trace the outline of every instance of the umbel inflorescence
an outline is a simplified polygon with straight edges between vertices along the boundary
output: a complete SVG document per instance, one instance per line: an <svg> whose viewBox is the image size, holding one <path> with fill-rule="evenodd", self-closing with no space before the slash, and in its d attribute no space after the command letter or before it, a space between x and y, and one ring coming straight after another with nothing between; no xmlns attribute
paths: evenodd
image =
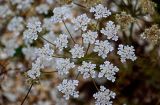
<svg viewBox="0 0 160 105"><path fill-rule="evenodd" d="M115 82L116 78L115 74L119 71L118 67L111 63L107 58L109 54L115 51L114 43L118 40L118 33L120 26L115 24L113 21L108 21L105 26L105 27L99 30L89 29L88 25L90 22L97 21L97 24L99 24L98 21L103 18L107 18L111 15L111 11L106 7L99 3L98 5L89 9L90 13L89 15L85 13L79 15L75 17L74 16L71 11L71 6L65 5L60 7L56 7L53 11L53 16L49 19L52 24L58 24L63 25L66 29L67 33L61 33L53 39L45 38L45 36L37 35L42 32L43 28L41 22L37 19L33 19L27 23L27 27L28 29L24 31L23 35L24 40L29 49L32 43L39 38L41 38L46 41L43 47L35 49L35 59L33 60L32 67L27 73L29 78L33 80L37 80L41 75L41 71L44 68L49 66L52 62L56 61L55 65L55 69L56 69L59 76L65 76L69 74L71 70L78 76L75 78L64 79L61 84L57 85L57 89L64 94L63 96L67 101L71 97L78 98L80 93L79 93L76 88L79 84L78 77L82 73L83 79L87 79L92 78L93 80L97 78L105 78L110 81ZM112 98L115 98L116 94L103 86L100 86L100 90L98 89L99 92L95 93L93 96L96 100L95 105L112 105ZM133 61L137 59L135 55L135 50L133 46L120 44L117 53L120 57L121 63L125 63L127 59L131 59ZM74 37L75 35L70 31L74 30L69 30L68 25L69 23L72 24L75 32L77 31L79 32L74 34L80 33L81 38L78 40L82 40L77 42ZM99 33L105 36L105 40L98 40ZM104 62L97 63L95 55ZM93 13L94 18L90 17ZM95 56L89 56L93 54ZM40 7L36 9L38 10L40 8Z"/></svg>
<svg viewBox="0 0 160 105"><path fill-rule="evenodd" d="M28 79L32 81L39 81L43 73L43 69L48 68L52 68L59 77L63 78L62 82L58 85L56 89L62 93L64 98L68 100L71 98L79 98L80 93L77 88L81 82L77 78L81 76L84 79L82 80L91 79L94 83L95 79L105 79L112 82L116 82L116 74L119 70L118 65L111 63L109 58L110 54L115 54L119 56L119 60L124 63L128 60L135 61L137 58L135 54L135 50L133 46L129 45L119 44L117 49L115 45L119 39L118 31L122 28L113 21L108 18L113 14L108 8L101 4L96 5L92 7L86 8L88 12L75 15L72 8L74 8L75 4L71 4L69 5L62 5L53 9L53 16L44 18L42 22L41 19L37 17L32 17L28 18L25 30L24 23L24 19L19 16L12 18L7 27L8 31L14 32L14 37L9 40L4 44L5 48L4 50L9 56L13 56L15 53L15 49L18 48L17 40L20 33L23 33L23 40L25 45L22 49L23 54L25 55L26 59L32 61L30 69L26 72ZM114 102L111 100L115 98L116 94L105 87L101 86L97 88L96 83L95 86L98 92L93 94L96 101L95 102L96 105L110 105ZM12 2L13 5L16 5L16 9L17 8L24 11L31 6L32 0L24 0L29 2L22 3L18 2ZM42 14L47 15L49 9L48 4L43 4L36 7L35 10L38 14ZM9 11L7 6L3 6L3 10L0 14L4 18L8 15L13 13ZM99 27L101 20L105 20L106 18L108 21L102 25L104 27ZM121 24L126 18L125 16L123 19L119 19ZM95 24L96 28L91 28L90 25ZM60 27L59 32L56 31L57 27ZM39 47L33 47L36 43ZM52 0L47 0L49 4ZM131 17L128 14L129 21ZM75 74L72 76L67 76L71 74ZM104 38L100 38L101 35ZM3 11L7 11L6 13ZM40 40L40 44L38 43ZM121 14L126 15L127 14Z"/></svg>

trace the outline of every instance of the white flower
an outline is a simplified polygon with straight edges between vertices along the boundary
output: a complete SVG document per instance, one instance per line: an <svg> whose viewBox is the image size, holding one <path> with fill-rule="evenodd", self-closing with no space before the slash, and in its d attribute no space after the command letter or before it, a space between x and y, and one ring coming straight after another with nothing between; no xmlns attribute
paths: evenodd
<svg viewBox="0 0 160 105"><path fill-rule="evenodd" d="M62 92L63 93L64 93L63 97L67 100L71 97L69 96L74 96L72 97L77 98L79 96L79 92L74 90L76 89L76 85L77 87L79 82L78 80L70 80L64 79L60 85L56 87L58 88L58 90Z"/></svg>
<svg viewBox="0 0 160 105"><path fill-rule="evenodd" d="M98 55L102 57L104 60L106 58L108 53L112 51L113 51L114 48L112 46L108 41L109 40L102 41L96 40L94 49L93 50L94 52L98 52Z"/></svg>
<svg viewBox="0 0 160 105"><path fill-rule="evenodd" d="M68 39L68 35L64 34L60 34L58 38L54 41L54 43L56 46L56 48L57 46L59 50L62 51L64 49L62 48L67 48L68 41L67 37Z"/></svg>
<svg viewBox="0 0 160 105"><path fill-rule="evenodd" d="M33 40L37 40L38 36L36 32L35 34L32 30L25 30L23 33L23 39L24 39L26 44L33 43Z"/></svg>
<svg viewBox="0 0 160 105"><path fill-rule="evenodd" d="M14 31L14 32L18 31L19 32L23 30L24 28L23 23L22 25L23 19L22 17L15 17L13 18L12 18L7 27L8 30L10 31Z"/></svg>
<svg viewBox="0 0 160 105"><path fill-rule="evenodd" d="M40 75L41 64L40 59L38 59L34 62L36 63L32 63L32 67L31 70L27 71L27 74L30 78L35 79L39 77Z"/></svg>
<svg viewBox="0 0 160 105"><path fill-rule="evenodd" d="M48 60L49 61L53 59L52 55L53 55L54 52L50 47L48 43L44 45L44 47L36 49L35 53L36 53L39 58L43 60L44 58L44 60Z"/></svg>
<svg viewBox="0 0 160 105"><path fill-rule="evenodd" d="M23 39L25 40L26 44L33 43L33 40L37 40L38 36L38 34L37 33L42 31L41 24L41 22L39 21L35 21L29 20L31 21L27 24L27 28L29 28L23 32Z"/></svg>
<svg viewBox="0 0 160 105"><path fill-rule="evenodd" d="M97 77L96 76L96 72L93 70L96 68L96 64L91 64L91 62L88 63L84 61L83 60L82 64L83 65L78 67L78 71L82 74L83 74L83 78L86 79L90 77L91 76L93 78Z"/></svg>
<svg viewBox="0 0 160 105"><path fill-rule="evenodd" d="M106 29L102 28L101 33L107 36L107 39L111 39L115 41L119 40L118 39L118 35L117 37L118 30L120 29L120 26L117 26L113 23L115 22L110 21L108 22L107 23L107 24L105 28Z"/></svg>
<svg viewBox="0 0 160 105"><path fill-rule="evenodd" d="M61 7L57 7L53 10L53 14L54 14L52 17L51 21L54 23L65 21L66 19L71 18L71 11L69 7L67 6L63 6Z"/></svg>
<svg viewBox="0 0 160 105"><path fill-rule="evenodd" d="M112 105L113 102L111 101L112 97L114 99L116 95L116 94L108 89L107 90L104 86L100 86L100 91L94 94L93 96L96 100L95 105Z"/></svg>
<svg viewBox="0 0 160 105"><path fill-rule="evenodd" d="M98 75L99 78L100 76L100 78L104 76L105 77L109 80L113 82L115 81L116 77L114 77L117 71L118 73L119 69L115 66L112 66L114 65L109 62L110 61L105 61L104 64L100 65L100 70L101 70Z"/></svg>
<svg viewBox="0 0 160 105"><path fill-rule="evenodd" d="M7 16L12 14L12 12L9 7L8 5L0 5L0 16L1 18L5 18Z"/></svg>
<svg viewBox="0 0 160 105"><path fill-rule="evenodd" d="M40 4L40 5L36 7L36 11L40 14L44 14L42 13L47 14L48 14L49 6L46 4Z"/></svg>
<svg viewBox="0 0 160 105"><path fill-rule="evenodd" d="M75 30L77 30L81 29L82 31L86 31L87 27L87 26L89 23L91 19L86 16L88 15L85 14L83 14L74 19L73 20L72 22L75 24Z"/></svg>
<svg viewBox="0 0 160 105"><path fill-rule="evenodd" d="M38 70L30 70L28 71L27 72L28 76L33 79L35 79L39 77L40 75L40 71Z"/></svg>
<svg viewBox="0 0 160 105"><path fill-rule="evenodd" d="M37 32L41 32L42 31L41 22L40 21L36 21L34 22L30 22L27 24L27 28L30 30L31 30L36 33Z"/></svg>
<svg viewBox="0 0 160 105"><path fill-rule="evenodd" d="M135 50L133 46L129 46L131 47L127 46L129 45L125 46L121 44L120 44L118 48L118 50L117 54L120 55L121 59L120 57L122 63L125 63L126 61L126 59L132 59L130 60L134 61L138 58L135 56Z"/></svg>
<svg viewBox="0 0 160 105"><path fill-rule="evenodd" d="M13 5L17 5L17 9L21 10L25 10L29 8L31 5L32 2L33 4L33 0L10 0Z"/></svg>
<svg viewBox="0 0 160 105"><path fill-rule="evenodd" d="M84 57L84 52L83 47L79 46L81 45L76 44L75 45L70 51L72 55L72 58L79 58Z"/></svg>
<svg viewBox="0 0 160 105"><path fill-rule="evenodd" d="M105 7L101 4L98 5L94 7L91 7L90 10L90 12L96 13L94 14L95 18L95 19L99 19L103 17L105 18L111 15L110 9L109 11L107 8L108 7Z"/></svg>
<svg viewBox="0 0 160 105"><path fill-rule="evenodd" d="M2 42L4 45L5 46L4 51L7 55L8 57L12 57L16 52L15 49L19 47L17 46L19 46L17 42L17 38L12 38L8 40L5 40Z"/></svg>
<svg viewBox="0 0 160 105"><path fill-rule="evenodd" d="M58 70L58 74L62 75L67 74L68 74L70 69L75 67L74 63L72 62L71 64L70 59L64 59L60 58L56 60L56 69Z"/></svg>
<svg viewBox="0 0 160 105"><path fill-rule="evenodd" d="M88 33L84 33L82 34L83 40L84 43L89 44L87 43L93 44L98 36L97 32L93 32L90 30L88 31L86 32Z"/></svg>

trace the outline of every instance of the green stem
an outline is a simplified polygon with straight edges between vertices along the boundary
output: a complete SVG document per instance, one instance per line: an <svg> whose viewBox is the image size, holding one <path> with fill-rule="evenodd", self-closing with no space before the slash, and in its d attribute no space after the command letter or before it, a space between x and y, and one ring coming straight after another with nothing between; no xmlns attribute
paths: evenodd
<svg viewBox="0 0 160 105"><path fill-rule="evenodd" d="M75 45L75 43L76 43L73 38L65 22L63 20L63 23L65 27L71 38Z"/></svg>

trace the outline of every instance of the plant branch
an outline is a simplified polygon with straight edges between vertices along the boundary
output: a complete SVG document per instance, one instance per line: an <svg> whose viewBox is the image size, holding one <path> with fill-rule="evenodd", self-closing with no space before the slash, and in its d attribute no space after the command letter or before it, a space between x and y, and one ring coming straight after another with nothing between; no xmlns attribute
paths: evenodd
<svg viewBox="0 0 160 105"><path fill-rule="evenodd" d="M77 80L80 74L80 72L78 72L77 76L76 74L76 78Z"/></svg>
<svg viewBox="0 0 160 105"><path fill-rule="evenodd" d="M85 55L87 55L87 54L89 50L90 44L89 42Z"/></svg>
<svg viewBox="0 0 160 105"><path fill-rule="evenodd" d="M21 103L21 105L23 105L29 94L33 86L33 83L32 83L29 89L28 90L28 91L25 97Z"/></svg>
<svg viewBox="0 0 160 105"><path fill-rule="evenodd" d="M92 77L92 81L94 85L97 90L98 92L99 90L93 78Z"/></svg>
<svg viewBox="0 0 160 105"><path fill-rule="evenodd" d="M74 43L75 44L76 43L73 38L65 22L63 20L63 23L66 29Z"/></svg>
<svg viewBox="0 0 160 105"><path fill-rule="evenodd" d="M54 46L57 46L55 44L49 41L43 37L41 36L39 36L40 38Z"/></svg>

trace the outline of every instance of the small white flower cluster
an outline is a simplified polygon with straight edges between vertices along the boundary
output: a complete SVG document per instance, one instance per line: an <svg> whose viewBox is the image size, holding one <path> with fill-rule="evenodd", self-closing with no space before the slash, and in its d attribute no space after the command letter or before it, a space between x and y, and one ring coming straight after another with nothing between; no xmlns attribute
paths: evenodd
<svg viewBox="0 0 160 105"><path fill-rule="evenodd" d="M98 5L94 7L92 7L90 8L90 12L96 13L94 14L95 18L95 19L99 19L104 17L105 18L111 15L110 9L109 11L107 8L108 7L105 7L101 4Z"/></svg>
<svg viewBox="0 0 160 105"><path fill-rule="evenodd" d="M124 63L126 62L126 59L132 59L130 60L134 61L138 58L135 56L135 50L133 46L127 46L129 45L125 46L121 44L120 44L118 48L118 50L117 54L120 55L121 58L121 62Z"/></svg>
<svg viewBox="0 0 160 105"><path fill-rule="evenodd" d="M50 62L53 58L52 56L54 52L52 49L51 50L49 44L45 44L44 47L36 49L35 48L35 53L37 57L37 60L36 58L35 63L32 63L32 69L27 72L29 77L33 79L35 79L39 77L40 75L40 69L43 69L45 65L46 62Z"/></svg>
<svg viewBox="0 0 160 105"><path fill-rule="evenodd" d="M15 49L19 47L18 43L17 42L17 38L12 38L10 39L6 41L6 39L3 43L5 47L4 50L4 51L7 55L8 57L12 57L16 52L15 53Z"/></svg>
<svg viewBox="0 0 160 105"><path fill-rule="evenodd" d="M76 85L77 87L79 82L78 80L70 80L64 79L60 85L56 87L58 88L58 90L62 92L63 93L64 93L63 97L67 100L71 97L69 96L74 96L72 97L77 98L79 96L79 92L74 89L76 89Z"/></svg>
<svg viewBox="0 0 160 105"><path fill-rule="evenodd" d="M70 51L72 55L72 58L79 58L84 57L84 50L83 49L84 47L79 46L81 45L76 44L75 45Z"/></svg>
<svg viewBox="0 0 160 105"><path fill-rule="evenodd" d="M51 21L54 23L56 23L64 21L67 19L72 17L71 14L70 8L67 6L61 6L63 7L58 7L53 10L53 14L54 14L52 17Z"/></svg>
<svg viewBox="0 0 160 105"><path fill-rule="evenodd" d="M3 18L7 17L7 16L12 14L12 12L9 7L8 5L0 5L0 17Z"/></svg>
<svg viewBox="0 0 160 105"><path fill-rule="evenodd" d="M96 40L94 49L93 50L94 52L98 52L98 55L102 57L104 60L106 58L108 53L112 51L113 51L114 48L112 46L108 41L109 40L102 41Z"/></svg>
<svg viewBox="0 0 160 105"><path fill-rule="evenodd" d="M25 10L29 8L30 8L32 2L33 4L34 0L10 0L12 4L13 5L17 5L16 8L20 10Z"/></svg>
<svg viewBox="0 0 160 105"><path fill-rule="evenodd" d="M108 61L105 61L104 64L100 65L100 70L101 70L98 75L99 78L100 76L100 78L104 76L105 77L109 80L113 82L115 81L116 77L113 76L117 73L116 72L120 71L119 70L116 66L112 66L114 65L112 64Z"/></svg>
<svg viewBox="0 0 160 105"><path fill-rule="evenodd" d="M96 77L96 73L94 69L96 68L96 64L91 64L91 62L88 62L88 63L84 61L83 60L82 64L83 65L78 67L78 71L82 74L83 74L83 78L86 79L90 77L95 78Z"/></svg>
<svg viewBox="0 0 160 105"><path fill-rule="evenodd" d="M116 95L116 94L108 89L107 90L104 86L100 86L100 91L94 94L93 96L96 100L95 105L112 105L113 102L111 101L112 97L114 99Z"/></svg>
<svg viewBox="0 0 160 105"><path fill-rule="evenodd" d="M81 14L83 15L78 16L75 18L74 18L72 22L75 24L75 28L74 26L75 30L79 30L79 29L83 31L86 31L87 30L87 26L89 23L91 19L86 16L88 15L85 14Z"/></svg>
<svg viewBox="0 0 160 105"><path fill-rule="evenodd" d="M37 59L35 63L32 63L32 67L31 70L27 71L28 76L33 79L35 79L39 77L40 75L41 64L40 63L40 59Z"/></svg>
<svg viewBox="0 0 160 105"><path fill-rule="evenodd" d="M49 6L46 4L42 4L36 7L36 11L40 14L48 14Z"/></svg>
<svg viewBox="0 0 160 105"><path fill-rule="evenodd" d="M54 43L59 50L60 51L64 50L63 49L63 48L67 48L68 41L67 37L68 39L68 35L64 34L60 34L58 38L54 41Z"/></svg>
<svg viewBox="0 0 160 105"><path fill-rule="evenodd" d="M107 39L111 39L115 41L119 40L118 39L118 35L117 37L118 30L120 29L120 26L117 26L113 23L115 22L110 21L108 22L107 23L107 24L105 28L102 28L101 33L107 36Z"/></svg>
<svg viewBox="0 0 160 105"><path fill-rule="evenodd" d="M33 22L29 22L27 25L28 30L32 30L34 32L32 33L41 32L42 31L41 24L41 22L40 21L37 21Z"/></svg>
<svg viewBox="0 0 160 105"><path fill-rule="evenodd" d="M62 75L67 74L68 74L70 69L75 67L74 62L72 62L71 64L70 59L64 59L60 58L56 60L56 69L58 70L58 74Z"/></svg>
<svg viewBox="0 0 160 105"><path fill-rule="evenodd" d="M36 49L36 51L35 52L39 59L47 61L45 60L49 60L48 61L52 60L52 58L54 51L51 49L49 44L45 44L44 47Z"/></svg>
<svg viewBox="0 0 160 105"><path fill-rule="evenodd" d="M90 30L88 31L86 32L88 33L84 33L82 34L83 40L83 42L87 44L90 43L90 44L94 44L95 41L98 36L97 32L93 32Z"/></svg>
<svg viewBox="0 0 160 105"><path fill-rule="evenodd" d="M34 21L30 22L27 24L27 27L28 29L24 31L23 36L24 39L27 45L28 44L33 43L33 40L37 40L38 36L38 34L37 33L42 31L41 24L41 22L39 21L35 21L33 22Z"/></svg>
<svg viewBox="0 0 160 105"><path fill-rule="evenodd" d="M8 30L12 32L17 32L18 36L23 29L24 29L23 22L23 18L21 17L13 17L9 23L7 27Z"/></svg>

